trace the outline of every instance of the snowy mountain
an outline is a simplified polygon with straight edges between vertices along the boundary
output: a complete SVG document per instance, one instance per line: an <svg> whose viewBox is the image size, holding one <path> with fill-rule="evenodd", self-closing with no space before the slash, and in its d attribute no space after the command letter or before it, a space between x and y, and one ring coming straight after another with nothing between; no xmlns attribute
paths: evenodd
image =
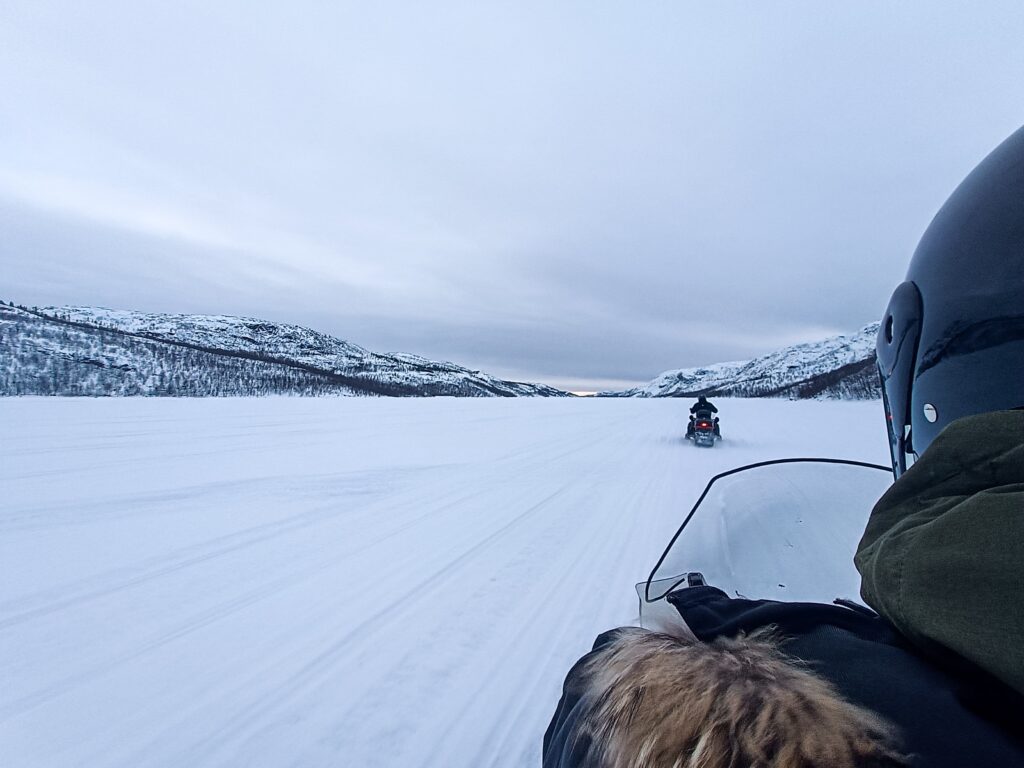
<svg viewBox="0 0 1024 768"><path fill-rule="evenodd" d="M872 399L880 397L875 358L875 340L879 327L877 322L866 326L854 334L836 336L817 342L798 344L748 361L720 363L705 367L666 371L646 385L621 392L602 392L601 396L628 397L691 397L701 394L743 397L770 397L848 399Z"/></svg>
<svg viewBox="0 0 1024 768"><path fill-rule="evenodd" d="M316 395L327 394L410 396L564 396L569 394L547 386L506 381L447 362L437 362L407 354L378 354L348 342L305 328L244 317L158 314L87 307L52 307L33 309L0 305L0 395L19 394L212 396L282 394Z"/></svg>

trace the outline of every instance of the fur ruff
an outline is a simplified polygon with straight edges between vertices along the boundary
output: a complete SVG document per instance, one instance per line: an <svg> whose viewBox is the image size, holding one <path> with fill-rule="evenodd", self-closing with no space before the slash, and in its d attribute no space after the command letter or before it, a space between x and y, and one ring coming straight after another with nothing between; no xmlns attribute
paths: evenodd
<svg viewBox="0 0 1024 768"><path fill-rule="evenodd" d="M894 731L876 715L843 699L828 682L783 654L769 629L735 639L721 638L707 644L679 635L628 628L593 658L583 671L588 684L586 698L593 703L575 736L587 739L597 751L598 764L603 768L871 768L907 765L906 758L895 749Z"/></svg>

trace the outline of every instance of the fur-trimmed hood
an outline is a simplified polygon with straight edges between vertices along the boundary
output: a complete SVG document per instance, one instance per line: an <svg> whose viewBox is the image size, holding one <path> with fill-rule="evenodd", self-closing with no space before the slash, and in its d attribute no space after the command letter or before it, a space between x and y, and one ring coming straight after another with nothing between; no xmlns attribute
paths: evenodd
<svg viewBox="0 0 1024 768"><path fill-rule="evenodd" d="M781 652L770 631L705 643L679 633L662 633L632 628L617 631L613 641L591 656L581 668L586 714L575 723L572 743L588 742L591 756L601 768L864 768L886 768L907 764L897 749L894 731L873 713L845 701L828 682Z"/></svg>

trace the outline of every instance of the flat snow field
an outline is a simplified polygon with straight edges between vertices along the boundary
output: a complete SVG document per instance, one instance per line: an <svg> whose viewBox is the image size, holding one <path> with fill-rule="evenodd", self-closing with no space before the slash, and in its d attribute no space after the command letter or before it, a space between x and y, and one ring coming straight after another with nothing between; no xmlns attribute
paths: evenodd
<svg viewBox="0 0 1024 768"><path fill-rule="evenodd" d="M601 631L636 619L634 583L643 579L711 474L740 464L792 455L818 455L888 462L880 404L719 400L725 442L708 451L682 440L689 401L590 399L85 399L7 398L0 401L0 763L9 768L84 766L534 766L566 672Z"/></svg>

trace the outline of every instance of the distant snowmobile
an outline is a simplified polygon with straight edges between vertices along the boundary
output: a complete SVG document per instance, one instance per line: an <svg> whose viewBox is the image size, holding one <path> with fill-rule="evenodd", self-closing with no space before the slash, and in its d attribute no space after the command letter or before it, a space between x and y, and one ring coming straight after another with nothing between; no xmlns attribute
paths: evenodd
<svg viewBox="0 0 1024 768"><path fill-rule="evenodd" d="M713 416L710 411L700 410L695 415L691 415L686 434L686 439L692 439L696 447L713 447L716 441L722 439L719 424L719 419Z"/></svg>

